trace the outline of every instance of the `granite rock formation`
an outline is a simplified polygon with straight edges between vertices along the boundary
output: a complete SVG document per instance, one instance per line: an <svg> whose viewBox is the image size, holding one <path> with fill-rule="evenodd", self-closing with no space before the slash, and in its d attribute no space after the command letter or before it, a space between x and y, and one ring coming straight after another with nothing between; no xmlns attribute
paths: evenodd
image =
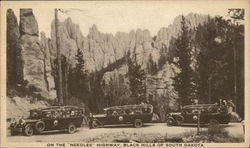
<svg viewBox="0 0 250 148"><path fill-rule="evenodd" d="M7 12L7 81L8 86L11 85L18 83L18 78L19 78L17 74L17 59L16 57L19 49L18 46L18 39L20 35L19 31L19 27L17 21L17 19L13 11L14 10L8 9Z"/></svg>
<svg viewBox="0 0 250 148"><path fill-rule="evenodd" d="M25 87L29 89L34 93L48 99L53 99L56 97L55 92L53 76L52 78L51 73L50 59L50 54L47 41L42 34L41 40L40 42L39 35L38 25L33 13L32 9L20 9L20 20L19 29L17 23L16 18L12 10L9 8L7 15L7 38L8 36L7 45L7 52L8 50L7 57L8 61L13 61L11 62L7 62L8 76L12 78L17 78L15 85L20 84ZM14 71L10 73L9 71ZM9 77L7 81L9 82Z"/></svg>
<svg viewBox="0 0 250 148"><path fill-rule="evenodd" d="M85 36L81 33L80 27L69 18L62 22L59 22L59 37L61 53L66 59L67 65L74 68L75 62L75 56L78 49L83 50L86 69L90 72L101 70L120 59L130 51L131 58L135 59L138 64L142 65L142 69L146 67L150 53L156 63L163 52L168 55L168 51L162 51L162 47L165 46L167 50L171 40L179 35L181 16L178 16L170 26L161 28L156 36L153 37L148 30L136 29L138 30L132 30L128 33L118 32L115 35L106 33L101 33L95 24L89 30L89 34ZM8 28L7 28L8 74L11 77L15 76L25 85L33 89L34 92L40 94L44 97L53 99L56 98L55 85L55 79L53 73L53 69L55 69L55 64L54 62L57 56L56 51L55 26L53 20L51 26L51 39L46 37L44 33L40 33L40 39L39 34L38 25L31 9L20 9L20 23L19 28L14 14L12 10L8 10L7 19ZM209 17L206 15L190 14L186 16L187 23L190 29L195 27L207 21ZM155 77L165 77L162 81L162 85L171 82L170 77L173 76L173 67L169 64L167 62ZM112 79L118 80L121 75L125 75L127 72L126 62L124 65L116 68L112 71L107 72L104 76L104 79L108 81L112 76Z"/></svg>

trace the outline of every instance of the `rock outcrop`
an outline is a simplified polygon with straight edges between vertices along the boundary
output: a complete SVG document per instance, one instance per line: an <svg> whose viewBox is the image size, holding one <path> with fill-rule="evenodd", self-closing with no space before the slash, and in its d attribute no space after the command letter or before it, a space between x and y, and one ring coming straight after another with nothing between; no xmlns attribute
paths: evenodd
<svg viewBox="0 0 250 148"><path fill-rule="evenodd" d="M20 79L20 76L17 75L17 56L19 48L18 45L18 39L20 35L19 31L19 27L17 21L17 19L13 11L14 10L8 9L7 12L7 82L8 86L11 85L18 83L18 79Z"/></svg>
<svg viewBox="0 0 250 148"><path fill-rule="evenodd" d="M61 52L66 58L66 60L73 68L75 63L75 56L77 49L81 49L84 54L85 66L88 71L91 72L100 70L106 67L110 64L115 62L119 59L123 57L129 50L132 58L136 59L138 64L142 65L142 68L146 68L148 61L149 55L151 54L153 58L153 61L157 62L159 58L162 53L168 54L168 49L171 39L172 38L176 38L179 34L181 28L180 24L181 20L181 16L178 16L174 21L174 23L165 28L161 28L156 36L153 38L148 30L144 30L138 29L135 31L133 30L128 33L121 32L117 32L115 35L106 33L101 33L98 29L96 25L94 25L89 29L89 33L87 36L83 36L80 29L78 25L72 22L71 18L66 19L64 22L60 22L59 32L60 40L60 46ZM190 14L185 17L190 30L196 27L200 24L202 24L208 20L208 16L204 15ZM114 80L118 80L121 73L127 73L127 69L125 65L123 67L108 73L104 75L104 79L108 81L109 80L108 75ZM56 54L55 31L54 20L51 26L51 56L54 61ZM163 80L171 82L170 78L173 74L171 65L166 64L169 66L164 66L165 70L163 68L164 73L167 77ZM162 46L165 46L167 51L162 51Z"/></svg>
<svg viewBox="0 0 250 148"><path fill-rule="evenodd" d="M177 16L174 20L174 22L167 27L162 27L158 32L156 38L155 44L156 48L161 49L164 45L167 49L169 47L171 39L174 38L178 37L179 33L180 33L181 27L182 16ZM193 13L191 13L186 16L185 17L186 25L187 25L189 29L193 29L197 27L199 26L197 25L201 25L208 21L209 17L209 15L201 15Z"/></svg>
<svg viewBox="0 0 250 148"><path fill-rule="evenodd" d="M89 33L86 37L82 35L81 31L78 25L72 22L71 18L66 19L64 22L60 23L59 33L61 44L61 50L62 54L66 56L71 63L74 64L74 56L78 48L82 50L84 53L87 69L90 71L99 70L105 67L110 63L114 62L118 59L122 57L129 51L131 52L131 56L133 56L137 61L140 64L145 68L146 64L148 61L149 54L151 54L154 61L158 61L162 46L168 47L170 42L171 38L175 38L179 35L180 29L181 16L178 16L174 21L174 23L165 28L166 27L161 28L156 36L153 38L148 30L144 30L138 29L136 31L132 30L132 31L128 33L118 32L115 35L106 33L101 33L98 29L96 25L94 25L89 29ZM202 24L208 20L208 15L200 15L191 13L185 17L189 28L192 29L196 27L200 24ZM55 49L55 33L54 22L52 22L52 30L51 34L52 46L52 52L54 56L56 56Z"/></svg>
<svg viewBox="0 0 250 148"><path fill-rule="evenodd" d="M48 99L53 99L56 97L54 79L51 74L52 74L50 59L49 43L48 39L45 38L44 34L41 34L41 42L39 36L38 24L33 14L32 9L20 9L20 23L19 27L17 22L16 17L10 8L7 12L7 55L8 83L15 80L14 85L20 84L25 87L29 89L34 93Z"/></svg>
<svg viewBox="0 0 250 148"><path fill-rule="evenodd" d="M20 9L20 34L23 35L39 36L39 31L37 22L33 14L33 13L32 9Z"/></svg>
<svg viewBox="0 0 250 148"><path fill-rule="evenodd" d="M168 55L168 51L162 51L162 46L168 47L172 38L177 37L180 31L180 27L181 15L175 19L173 24L165 28L161 28L156 36L152 37L149 31L138 29L135 31L133 30L128 33L118 32L115 35L106 33L101 33L98 29L96 25L94 25L89 29L89 33L87 36L83 36L78 25L72 22L73 21L69 18L63 22L59 22L59 37L61 54L65 57L65 60L70 67L74 67L75 63L75 56L78 49L82 50L84 54L85 66L88 71L92 72L100 70L115 62L123 57L130 51L131 58L135 59L137 63L146 68L150 54L156 63L163 52ZM8 74L10 76L15 75L24 84L33 89L33 91L47 98L56 98L55 85L55 81L53 76L54 62L57 56L56 49L55 26L53 20L51 26L51 39L47 38L44 33L39 34L38 25L31 9L20 9L20 25L19 30L16 19L12 10L8 10L7 17L7 22L8 26L7 30ZM189 29L194 28L208 20L208 16L193 14L189 14L186 18ZM115 70L104 75L104 79L109 80L110 78L118 80L122 72L125 76L127 69L125 63L124 66L119 67ZM157 77L164 77L164 81L169 81L172 71L171 65L167 64L167 66L163 66L163 72L160 71Z"/></svg>
<svg viewBox="0 0 250 148"><path fill-rule="evenodd" d="M84 57L86 61L86 68L90 71L99 70L105 67L109 64L114 62L125 55L130 50L132 56L136 56L139 64L146 66L147 59L150 53L158 54L160 52L156 49L151 46L152 38L148 30L143 30L139 29L135 31L131 31L130 33L117 32L115 35L104 33L102 33L98 30L96 25L94 25L89 29L89 33L85 38L82 34L78 25L74 24L70 18L67 18L64 22L60 23L59 35L62 42L60 42L61 50L62 54L66 56L73 66L74 64L74 57L78 48L84 52ZM55 35L54 22L52 22L52 27L51 38L54 58L57 54L54 52L55 46Z"/></svg>
<svg viewBox="0 0 250 148"><path fill-rule="evenodd" d="M44 97L48 97L46 93L47 91L46 84L44 78L45 71L44 66L44 55L42 50L40 44L38 33L39 33L38 26L37 22L33 14L32 9L20 9L20 33L21 35L19 41L20 41L21 51L22 61L20 67L22 67L23 79L24 83L30 88L31 88L33 92L41 94Z"/></svg>
<svg viewBox="0 0 250 148"><path fill-rule="evenodd" d="M51 47L51 43L50 39L46 38L45 33L41 32L40 37L40 47L43 54L43 58L44 74L44 80L46 85L45 86L47 90L47 94L49 98L56 98L55 81L53 75L52 64L53 66L51 55L51 50L50 52Z"/></svg>

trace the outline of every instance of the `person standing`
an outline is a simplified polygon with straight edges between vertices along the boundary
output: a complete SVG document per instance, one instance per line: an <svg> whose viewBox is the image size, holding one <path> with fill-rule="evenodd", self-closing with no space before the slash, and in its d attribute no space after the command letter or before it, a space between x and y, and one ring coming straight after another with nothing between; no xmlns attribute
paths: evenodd
<svg viewBox="0 0 250 148"><path fill-rule="evenodd" d="M198 99L194 99L194 105L197 105L199 101Z"/></svg>
<svg viewBox="0 0 250 148"><path fill-rule="evenodd" d="M222 104L222 99L219 99L219 105L221 108Z"/></svg>
<svg viewBox="0 0 250 148"><path fill-rule="evenodd" d="M89 129L92 129L93 127L93 117L92 113L90 113L89 122Z"/></svg>
<svg viewBox="0 0 250 148"><path fill-rule="evenodd" d="M228 112L230 113L233 112L234 108L235 108L235 104L233 103L232 99L230 99L227 104L228 108Z"/></svg>

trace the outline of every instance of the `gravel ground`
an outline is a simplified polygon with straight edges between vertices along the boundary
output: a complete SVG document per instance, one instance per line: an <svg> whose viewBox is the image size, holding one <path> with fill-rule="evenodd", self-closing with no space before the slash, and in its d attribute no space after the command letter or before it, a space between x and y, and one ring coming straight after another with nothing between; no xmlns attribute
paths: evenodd
<svg viewBox="0 0 250 148"><path fill-rule="evenodd" d="M193 126L175 126L169 127L164 123L156 123L152 124L147 124L140 128L135 128L131 126L126 125L116 126L105 126L102 128L91 129L91 130L86 127L78 128L77 132L73 134L69 134L66 132L61 131L55 132L44 133L40 135L34 135L30 137L22 136L20 135L16 136L12 136L8 135L7 138L8 142L152 142L156 141L158 142L165 141L167 137L170 140L175 139L178 143L179 138L188 135L196 134L197 128ZM235 137L243 137L243 129L241 123L231 123L227 125L222 125L229 134L230 136ZM202 127L200 131L206 131L208 127Z"/></svg>

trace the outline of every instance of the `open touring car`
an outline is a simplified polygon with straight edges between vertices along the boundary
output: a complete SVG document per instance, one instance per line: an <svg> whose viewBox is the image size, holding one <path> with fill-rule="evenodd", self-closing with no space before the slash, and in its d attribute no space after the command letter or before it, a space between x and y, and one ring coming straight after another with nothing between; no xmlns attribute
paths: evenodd
<svg viewBox="0 0 250 148"><path fill-rule="evenodd" d="M44 132L44 131L59 130L66 130L70 133L74 133L76 130L76 128L81 126L83 119L83 110L77 107L73 106L54 106L46 108L42 108L30 110L30 114L29 118L25 119L20 119L19 121L15 121L10 124L11 135L15 135L19 133L23 133L24 135L29 136L33 135L34 133L38 134Z"/></svg>
<svg viewBox="0 0 250 148"><path fill-rule="evenodd" d="M149 104L142 104L140 105L131 105L117 106L109 107L104 109L104 114L92 115L89 116L89 127L92 128L98 127L106 125L126 124L133 124L134 127L139 127L143 126L143 123L148 123L152 121L153 111L153 106Z"/></svg>
<svg viewBox="0 0 250 148"><path fill-rule="evenodd" d="M198 116L200 117L200 124L228 124L230 120L231 116L226 110L222 108L217 105L213 104L200 104L196 105L188 105L183 107L181 111L182 112L170 113L167 116L167 125L181 125L186 123L190 123L197 124Z"/></svg>

